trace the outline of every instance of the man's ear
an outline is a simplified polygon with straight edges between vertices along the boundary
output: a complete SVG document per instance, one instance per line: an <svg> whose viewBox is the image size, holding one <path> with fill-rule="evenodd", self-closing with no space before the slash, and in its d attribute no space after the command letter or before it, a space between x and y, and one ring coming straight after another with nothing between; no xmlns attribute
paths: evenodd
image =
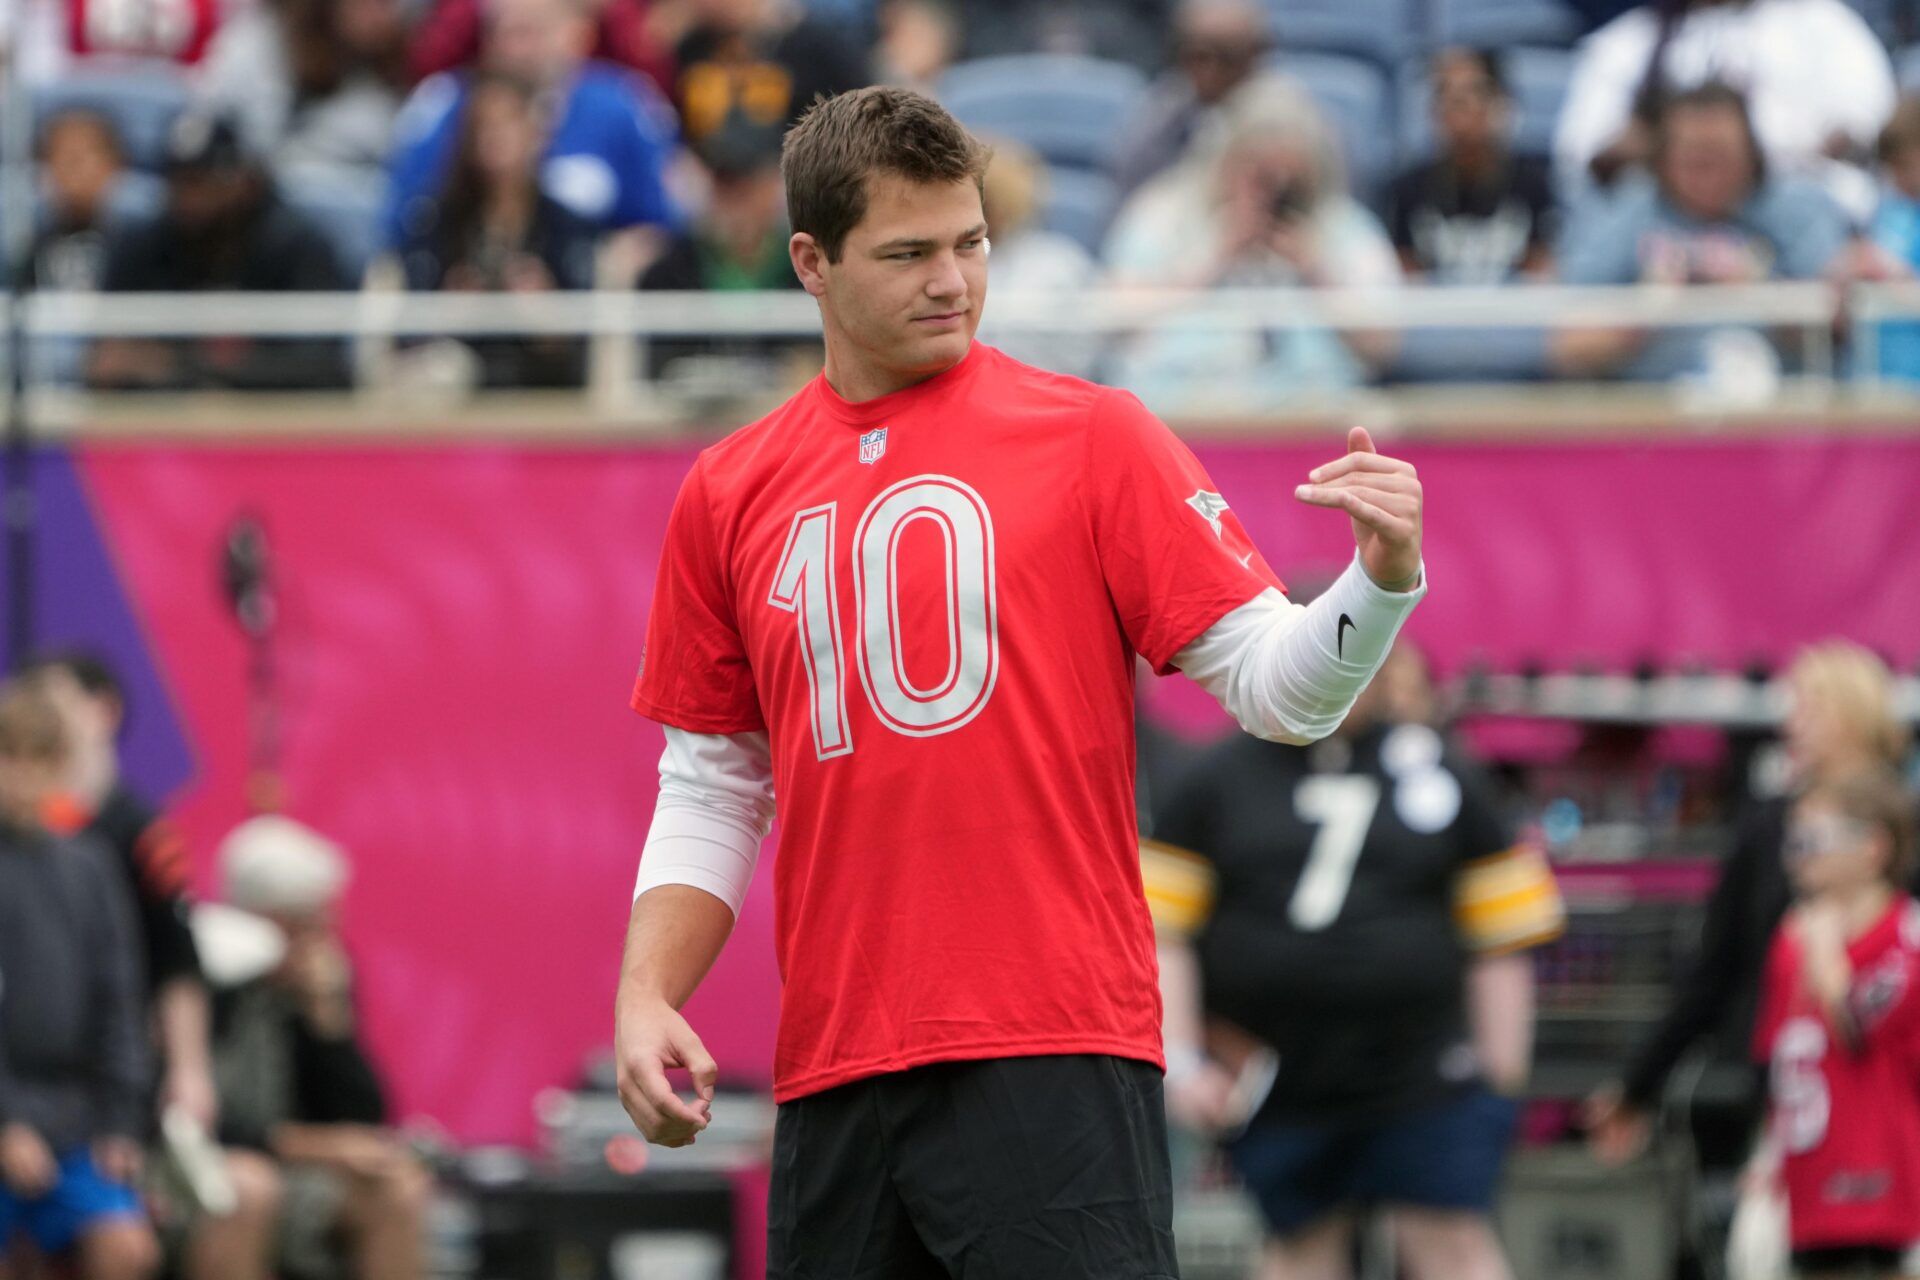
<svg viewBox="0 0 1920 1280"><path fill-rule="evenodd" d="M825 272L829 264L824 249L810 233L796 232L790 237L789 246L790 259L796 274L804 289L815 297L823 296L826 290Z"/></svg>

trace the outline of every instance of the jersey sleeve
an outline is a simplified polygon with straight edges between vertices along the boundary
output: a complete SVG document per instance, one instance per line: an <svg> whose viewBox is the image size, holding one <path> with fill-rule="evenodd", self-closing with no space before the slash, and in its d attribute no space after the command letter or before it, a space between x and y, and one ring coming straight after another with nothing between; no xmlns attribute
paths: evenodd
<svg viewBox="0 0 1920 1280"><path fill-rule="evenodd" d="M1471 763L1449 753L1448 768L1461 783L1461 812L1454 825L1460 862L1454 885L1454 918L1459 935L1468 949L1479 955L1497 955L1533 948L1553 941L1566 930L1565 907L1550 862L1538 844L1517 838L1499 806L1492 781Z"/></svg>
<svg viewBox="0 0 1920 1280"><path fill-rule="evenodd" d="M1268 588L1286 589L1254 547L1242 525L1190 449L1129 393L1114 391L1097 400L1088 434L1089 505L1095 544L1110 597L1131 646L1162 675L1172 672L1172 657L1223 616Z"/></svg>
<svg viewBox="0 0 1920 1280"><path fill-rule="evenodd" d="M663 544L640 670L630 704L636 711L663 724L698 733L726 734L764 730L766 726L745 647L736 622L727 575L718 547L701 463L696 463L676 499Z"/></svg>
<svg viewBox="0 0 1920 1280"><path fill-rule="evenodd" d="M1188 937L1198 932L1211 915L1215 893L1215 878L1211 864L1194 852L1153 839L1142 839L1141 844L1142 879L1147 902L1156 933L1178 937Z"/></svg>

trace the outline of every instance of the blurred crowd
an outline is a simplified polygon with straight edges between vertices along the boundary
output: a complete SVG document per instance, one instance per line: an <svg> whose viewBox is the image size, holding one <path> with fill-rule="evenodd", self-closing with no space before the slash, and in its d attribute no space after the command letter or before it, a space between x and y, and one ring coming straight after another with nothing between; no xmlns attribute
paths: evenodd
<svg viewBox="0 0 1920 1280"><path fill-rule="evenodd" d="M1393 288L1412 282L1496 286L1535 280L1589 285L1901 280L1920 266L1920 28L1898 0L1665 0L1623 10L1612 0L858 0L20 0L0 21L13 83L33 101L38 204L20 279L41 287L116 291L398 288L426 291L789 289L778 168L781 133L816 96L883 80L933 93L997 148L989 194L996 290L1028 292L1101 284L1194 290L1257 286ZM1172 323L1098 344L988 329L1018 353L1132 387L1160 408L1201 407L1223 384L1268 404L1386 379L1773 377L1801 366L1804 342L1759 328L1392 331L1326 327L1298 314L1230 333ZM343 343L233 336L183 343L117 340L45 353L38 376L105 387L329 387L356 377ZM399 357L478 386L578 386L586 353L577 340L418 342ZM660 342L645 355L651 375L715 354L780 375L806 354L789 339ZM1867 373L1920 379L1920 323L1887 322L1854 355ZM1831 338L1858 338L1841 316Z"/></svg>
<svg viewBox="0 0 1920 1280"><path fill-rule="evenodd" d="M188 895L189 858L168 822L120 781L117 752L126 699L111 670L92 656L72 652L30 661L0 687L0 1148L0 1276L21 1280L53 1275L89 1280L145 1280L161 1272L188 1280L266 1280L267 1276L413 1280L425 1272L427 1215L435 1184L417 1144L390 1127L386 1089L359 1042L352 966L339 939L334 911L349 869L343 850L291 819L267 814L240 824L219 850L222 903L192 907Z"/></svg>

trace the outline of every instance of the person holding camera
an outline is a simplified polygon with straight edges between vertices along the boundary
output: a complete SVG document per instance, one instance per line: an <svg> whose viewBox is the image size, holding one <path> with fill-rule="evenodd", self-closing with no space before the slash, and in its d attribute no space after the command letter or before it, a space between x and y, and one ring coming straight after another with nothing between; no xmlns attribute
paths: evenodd
<svg viewBox="0 0 1920 1280"><path fill-rule="evenodd" d="M1335 136L1305 94L1286 78L1268 75L1241 88L1223 108L1219 127L1195 144L1184 161L1143 189L1122 211L1108 242L1106 260L1117 283L1145 287L1194 289L1293 288L1309 290L1393 286L1402 278L1393 247L1378 222L1350 193ZM1270 329L1224 329L1204 317L1176 318L1138 337L1119 353L1115 381L1156 402L1195 410L1231 387L1236 409L1269 405L1359 384L1390 359L1394 345L1390 334L1301 323L1296 313Z"/></svg>

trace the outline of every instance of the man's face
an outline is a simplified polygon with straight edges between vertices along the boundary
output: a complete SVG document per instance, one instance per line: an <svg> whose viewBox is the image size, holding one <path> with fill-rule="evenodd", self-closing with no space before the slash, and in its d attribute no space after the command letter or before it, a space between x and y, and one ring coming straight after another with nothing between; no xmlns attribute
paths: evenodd
<svg viewBox="0 0 1920 1280"><path fill-rule="evenodd" d="M67 671L56 667L45 671L39 679L48 699L60 716L76 763L95 760L101 754L114 752L120 720L119 706L113 699L92 694Z"/></svg>
<svg viewBox="0 0 1920 1280"><path fill-rule="evenodd" d="M185 168L172 173L168 178L169 206L174 224L188 232L203 231L233 219L244 210L250 198L250 180L244 171L237 169L211 168Z"/></svg>
<svg viewBox="0 0 1920 1280"><path fill-rule="evenodd" d="M967 353L979 321L987 286L986 226L979 189L969 178L951 183L914 183L889 175L868 175L866 214L845 238L838 263L827 262L823 253L801 251L801 241L811 249L811 237L796 234L796 266L805 285L820 299L828 327L853 348L854 359L908 377L929 376L957 363Z"/></svg>
<svg viewBox="0 0 1920 1280"><path fill-rule="evenodd" d="M1673 204L1686 215L1706 222L1734 217L1752 192L1755 178L1744 127L1736 111L1721 107L1677 109L1667 122L1667 142L1660 166L1659 178Z"/></svg>
<svg viewBox="0 0 1920 1280"><path fill-rule="evenodd" d="M54 205L60 210L81 219L90 220L98 214L119 174L119 162L111 142L95 122L83 119L68 119L55 125L47 137L44 169Z"/></svg>
<svg viewBox="0 0 1920 1280"><path fill-rule="evenodd" d="M1227 6L1205 5L1182 15L1176 37L1175 61L1192 85L1197 99L1206 104L1217 103L1250 75L1267 45L1256 14Z"/></svg>
<svg viewBox="0 0 1920 1280"><path fill-rule="evenodd" d="M569 77L587 53L591 33L581 6L572 0L495 0L489 5L484 58L488 67L544 88L554 87Z"/></svg>
<svg viewBox="0 0 1920 1280"><path fill-rule="evenodd" d="M1498 140L1507 123L1506 103L1484 69L1474 58L1454 54L1441 57L1436 68L1433 92L1433 114L1436 131L1445 152L1465 147L1483 147Z"/></svg>

